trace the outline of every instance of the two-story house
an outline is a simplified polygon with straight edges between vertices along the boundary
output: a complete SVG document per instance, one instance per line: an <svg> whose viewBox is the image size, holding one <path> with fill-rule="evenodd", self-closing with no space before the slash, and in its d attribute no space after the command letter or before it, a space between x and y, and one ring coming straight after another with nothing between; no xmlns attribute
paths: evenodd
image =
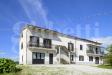
<svg viewBox="0 0 112 75"><path fill-rule="evenodd" d="M24 27L21 33L20 39L20 43L19 62L21 64L99 64L103 63L102 61L103 51L101 49L101 43L100 43L93 41L77 37L64 34L56 31L43 28L31 25L28 25Z"/></svg>

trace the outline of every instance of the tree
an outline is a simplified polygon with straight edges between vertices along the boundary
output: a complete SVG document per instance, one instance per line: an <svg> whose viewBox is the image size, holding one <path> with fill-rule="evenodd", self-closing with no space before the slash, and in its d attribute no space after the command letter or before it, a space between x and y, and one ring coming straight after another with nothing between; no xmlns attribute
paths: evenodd
<svg viewBox="0 0 112 75"><path fill-rule="evenodd" d="M104 59L106 63L112 66L112 44L108 46L107 49L108 53L104 56Z"/></svg>

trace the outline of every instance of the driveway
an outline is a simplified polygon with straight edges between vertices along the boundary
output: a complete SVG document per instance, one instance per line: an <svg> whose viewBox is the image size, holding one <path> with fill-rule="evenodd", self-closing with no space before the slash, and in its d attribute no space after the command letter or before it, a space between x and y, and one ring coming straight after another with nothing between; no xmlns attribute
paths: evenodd
<svg viewBox="0 0 112 75"><path fill-rule="evenodd" d="M69 70L72 70L74 72L82 72L84 75L84 73L90 75L97 75L95 74L100 75L112 75L112 70L110 69L105 69L94 67L97 65L92 66L94 65L72 65L68 66Z"/></svg>
<svg viewBox="0 0 112 75"><path fill-rule="evenodd" d="M63 68L62 69L60 69L64 71L66 75L112 75L112 69L105 69L94 67L97 65L78 65L74 64L76 65L28 65L32 68L36 68L34 69L41 67L45 67L49 68L53 71L57 69L59 70L59 68ZM58 73L57 75L59 75Z"/></svg>

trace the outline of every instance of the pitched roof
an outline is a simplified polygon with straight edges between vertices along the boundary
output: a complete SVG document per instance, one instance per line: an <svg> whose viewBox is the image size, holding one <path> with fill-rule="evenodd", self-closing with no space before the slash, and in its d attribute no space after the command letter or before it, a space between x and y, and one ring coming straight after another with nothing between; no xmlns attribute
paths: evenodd
<svg viewBox="0 0 112 75"><path fill-rule="evenodd" d="M102 44L103 43L99 43L99 42L86 39L77 37L75 36L70 35L59 32L58 31L45 28L43 28L41 27L28 24L24 27L24 29L27 28L32 27L40 29L48 30L51 31L64 35L68 37L72 37L72 38L81 40L89 42L98 44Z"/></svg>

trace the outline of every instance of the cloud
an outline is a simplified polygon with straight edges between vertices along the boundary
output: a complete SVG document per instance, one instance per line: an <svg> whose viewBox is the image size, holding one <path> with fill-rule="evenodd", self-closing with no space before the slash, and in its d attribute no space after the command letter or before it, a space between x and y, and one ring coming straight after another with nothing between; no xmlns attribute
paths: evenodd
<svg viewBox="0 0 112 75"><path fill-rule="evenodd" d="M112 36L108 36L106 37L94 38L92 38L93 41L97 41L102 43L103 46L107 46L111 44L112 44Z"/></svg>
<svg viewBox="0 0 112 75"><path fill-rule="evenodd" d="M21 30L23 27L25 25L29 23L33 24L34 25L39 25L40 26L41 25L45 27L50 27L48 28L53 27L53 21L48 20L48 14L43 5L42 0L18 0L25 13L28 18L28 20L31 22L26 21L28 22L24 21L19 21L14 24L12 30L13 28L13 34L11 38L12 46L12 52L17 55L18 55L19 46L18 48L19 44L18 46L19 42L19 39L21 31Z"/></svg>
<svg viewBox="0 0 112 75"><path fill-rule="evenodd" d="M49 21L48 18L48 14L46 10L43 5L42 0L19 0L20 3L26 14L29 19L30 19L31 23L42 25L47 25L48 27L51 23L52 25L52 21Z"/></svg>

